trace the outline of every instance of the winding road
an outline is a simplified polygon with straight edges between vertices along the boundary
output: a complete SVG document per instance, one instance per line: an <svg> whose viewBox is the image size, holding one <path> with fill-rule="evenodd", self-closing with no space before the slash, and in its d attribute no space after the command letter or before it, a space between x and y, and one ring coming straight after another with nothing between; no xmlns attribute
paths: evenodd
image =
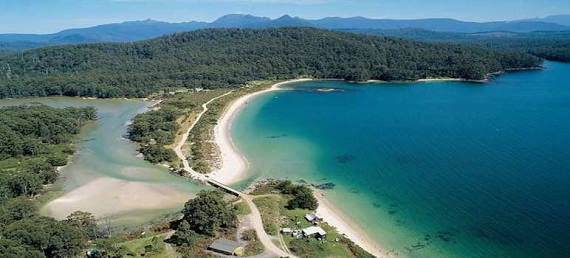
<svg viewBox="0 0 570 258"><path fill-rule="evenodd" d="M223 94L215 97L211 99L202 105L203 110L200 112L188 129L182 136L179 141L173 149L178 157L178 158L182 160L184 168L191 173L192 178L197 179L204 182L206 178L204 174L197 173L191 168L188 162L181 149L188 137L191 131L196 125L204 114L208 111L207 105L214 101L218 99L226 96L232 93L233 89Z"/></svg>
<svg viewBox="0 0 570 258"><path fill-rule="evenodd" d="M240 193L240 197L247 203L251 211L248 217L250 219L250 223L255 230L258 238L265 248L264 256L277 257L289 257L294 258L295 256L281 249L273 243L272 238L264 231L261 215L257 207L252 201L252 197L246 194ZM191 168L181 149L188 137L191 131L199 121L202 116L208 111L207 105L216 100L232 93L234 91L232 90L228 92L211 99L202 105L203 110L198 115L187 131L182 136L174 148L176 155L182 160L185 171L186 170L191 174L191 178L203 182L209 181L208 177L204 174L198 173Z"/></svg>

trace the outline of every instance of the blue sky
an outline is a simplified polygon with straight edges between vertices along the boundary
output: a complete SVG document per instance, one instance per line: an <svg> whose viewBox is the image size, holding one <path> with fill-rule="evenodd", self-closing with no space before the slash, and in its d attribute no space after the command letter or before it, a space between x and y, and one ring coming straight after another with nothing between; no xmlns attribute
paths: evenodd
<svg viewBox="0 0 570 258"><path fill-rule="evenodd" d="M525 18L541 17L557 14L570 14L570 0L242 0L238 1L226 0L0 0L0 33L50 33L69 28L75 28L122 21L150 19L174 22L195 20L210 21L227 13L244 13L275 18L285 14L307 18L318 18L330 16L361 16L377 18L425 18L442 17L473 21L509 20Z"/></svg>

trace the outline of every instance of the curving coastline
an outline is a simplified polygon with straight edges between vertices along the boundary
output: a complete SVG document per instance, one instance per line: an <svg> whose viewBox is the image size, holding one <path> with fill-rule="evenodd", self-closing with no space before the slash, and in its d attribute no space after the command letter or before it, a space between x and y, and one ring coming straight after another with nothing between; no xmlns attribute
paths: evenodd
<svg viewBox="0 0 570 258"><path fill-rule="evenodd" d="M221 168L209 174L209 177L226 184L230 184L238 182L246 178L249 165L247 160L244 156L238 149L231 137L231 129L232 123L242 107L248 103L248 101L257 96L273 91L282 90L279 86L290 83L313 80L311 79L295 79L274 84L270 88L243 96L232 102L219 119L217 124L214 129L214 140L220 149L220 152L222 164ZM373 239L367 235L365 231L355 223L350 220L346 215L341 213L325 196L323 192L315 190L314 194L319 202L319 206L317 213L323 216L325 221L336 228L340 232L344 234L360 247L377 257L388 257L387 252L379 247Z"/></svg>
<svg viewBox="0 0 570 258"><path fill-rule="evenodd" d="M212 173L208 174L210 178L225 184L232 184L244 179L247 175L248 163L247 159L240 153L231 136L231 126L234 119L242 107L248 103L248 101L257 96L273 91L282 90L279 86L290 83L305 81L308 81L312 79L295 79L274 84L270 88L245 95L232 102L223 113L214 129L214 141L220 150L221 160L221 168L214 170Z"/></svg>

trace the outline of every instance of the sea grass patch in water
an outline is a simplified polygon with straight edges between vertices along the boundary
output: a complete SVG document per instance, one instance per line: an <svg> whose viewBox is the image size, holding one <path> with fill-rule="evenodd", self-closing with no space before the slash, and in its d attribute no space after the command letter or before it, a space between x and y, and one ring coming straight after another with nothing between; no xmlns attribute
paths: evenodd
<svg viewBox="0 0 570 258"><path fill-rule="evenodd" d="M286 134L283 134L279 135L271 135L266 137L266 138L271 139L276 139L280 138L285 137L288 135Z"/></svg>
<svg viewBox="0 0 570 258"><path fill-rule="evenodd" d="M359 189L353 188L351 190L350 188L350 193L355 194L359 194L361 191Z"/></svg>
<svg viewBox="0 0 570 258"><path fill-rule="evenodd" d="M314 184L312 184L312 186L318 189L325 190L329 190L334 189L335 185L334 183L330 182L327 183L319 184L318 185Z"/></svg>
<svg viewBox="0 0 570 258"><path fill-rule="evenodd" d="M499 232L496 230L487 226L472 226L469 231L473 235L479 238L483 238L494 242L503 245L507 245L520 244L524 242L524 239L516 235L505 232Z"/></svg>
<svg viewBox="0 0 570 258"><path fill-rule="evenodd" d="M334 158L340 163L347 163L353 161L355 158L356 157L350 154L343 154L336 157Z"/></svg>

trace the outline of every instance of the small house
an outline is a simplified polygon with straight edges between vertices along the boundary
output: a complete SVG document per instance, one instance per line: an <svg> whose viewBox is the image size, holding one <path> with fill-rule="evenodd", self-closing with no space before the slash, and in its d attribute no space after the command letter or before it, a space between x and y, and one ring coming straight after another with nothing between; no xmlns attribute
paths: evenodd
<svg viewBox="0 0 570 258"><path fill-rule="evenodd" d="M313 221L316 217L316 215L312 213L309 213L305 215L305 217L309 222L313 222Z"/></svg>
<svg viewBox="0 0 570 258"><path fill-rule="evenodd" d="M305 215L305 218L310 222L316 225L317 224L321 222L322 222L323 219L322 216L319 215L314 213L309 213Z"/></svg>
<svg viewBox="0 0 570 258"><path fill-rule="evenodd" d="M303 235L307 237L313 236L315 235L322 238L323 237L327 234L326 233L321 227L316 226L312 226L302 230Z"/></svg>
<svg viewBox="0 0 570 258"><path fill-rule="evenodd" d="M293 233L293 230L290 228L282 228L281 232L284 234L289 235Z"/></svg>
<svg viewBox="0 0 570 258"><path fill-rule="evenodd" d="M239 256L243 255L244 249L239 242L226 239L218 239L212 243L208 248L208 249L222 254Z"/></svg>

